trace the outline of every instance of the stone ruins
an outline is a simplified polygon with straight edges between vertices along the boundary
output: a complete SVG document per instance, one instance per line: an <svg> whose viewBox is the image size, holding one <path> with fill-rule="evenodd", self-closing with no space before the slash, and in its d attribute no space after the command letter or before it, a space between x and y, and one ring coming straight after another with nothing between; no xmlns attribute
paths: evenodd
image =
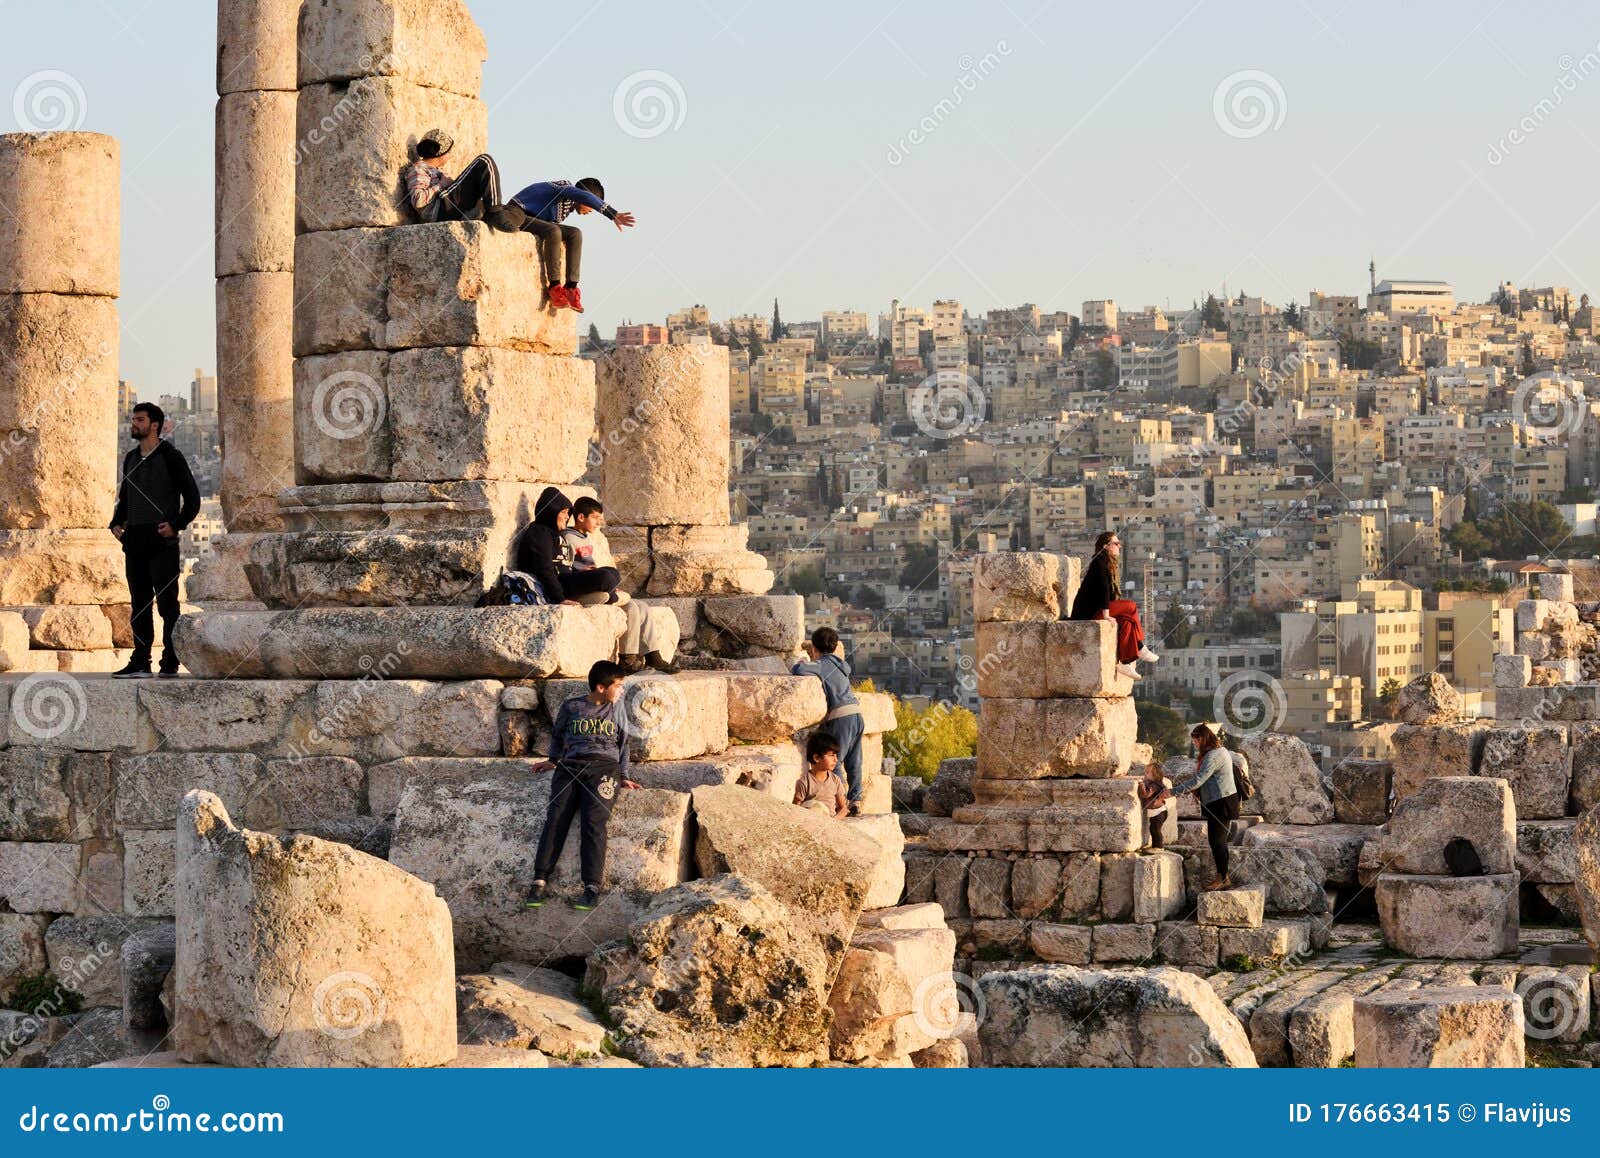
<svg viewBox="0 0 1600 1158"><path fill-rule="evenodd" d="M446 125L462 162L487 147L483 37L461 0L220 0L215 278L226 539L190 584L177 642L189 679L116 682L97 676L127 659L129 605L109 521L117 448L117 143L90 133L0 136L0 178L17 194L0 207L0 427L10 461L0 481L0 809L0 1066L1421 1066L1599 1062L1600 995L1589 956L1600 942L1600 682L1588 682L1597 615L1557 581L1519 609L1519 652L1497 664L1501 719L1464 722L1447 683L1424 679L1403 692L1392 761L1344 761L1326 777L1298 738L1267 733L1243 738L1258 791L1235 824L1233 889L1202 893L1213 867L1192 796L1169 810L1157 849L1134 782L1150 759L1110 623L1066 621L1080 560L1032 552L983 555L975 563L977 757L946 762L932 784L884 773L892 698L863 692L863 815L840 821L792 805L805 740L827 713L819 680L787 674L804 641L804 615L730 517L726 351L698 345L620 349L596 361L578 357L575 318L548 308L534 240L468 222L408 224L399 176L421 131ZM579 913L576 833L538 910L523 907L552 783L541 762L555 713L597 659L616 657L628 619L620 606L476 606L546 486L603 497L625 592L678 624L682 672L629 677L633 780L614 807L602 902ZM49 191L69 183L108 191L89 227L55 213Z"/></svg>

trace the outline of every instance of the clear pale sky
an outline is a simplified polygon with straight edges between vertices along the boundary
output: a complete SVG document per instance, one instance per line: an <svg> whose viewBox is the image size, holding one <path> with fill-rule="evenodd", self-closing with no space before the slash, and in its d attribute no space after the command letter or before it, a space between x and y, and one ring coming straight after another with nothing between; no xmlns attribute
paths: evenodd
<svg viewBox="0 0 1600 1158"><path fill-rule="evenodd" d="M937 2L762 4L737 0L557 4L477 0L471 6L487 37L491 142L508 182L600 175L613 202L640 219L629 234L589 217L584 286L590 317L607 337L618 320L660 320L670 308L701 301L718 315L770 311L776 293L788 319L816 318L824 308L883 309L894 296L916 304L953 296L975 311L1027 301L1076 311L1086 297L1183 306L1210 288L1304 301L1308 290L1365 292L1369 254L1382 276L1450 279L1465 296L1486 297L1501 278L1588 290L1600 253L1600 9L1589 3L1200 2L1070 5L1014 0L978 5ZM19 128L19 88L41 70L66 72L83 91L82 128L115 134L123 143L123 372L147 397L184 387L196 365L214 368L211 230L215 6L203 0L0 0L0 125ZM639 72L667 73L668 125L614 115L619 85ZM1229 107L1229 90L1264 93L1268 120ZM96 190L63 190L60 212L93 214Z"/></svg>

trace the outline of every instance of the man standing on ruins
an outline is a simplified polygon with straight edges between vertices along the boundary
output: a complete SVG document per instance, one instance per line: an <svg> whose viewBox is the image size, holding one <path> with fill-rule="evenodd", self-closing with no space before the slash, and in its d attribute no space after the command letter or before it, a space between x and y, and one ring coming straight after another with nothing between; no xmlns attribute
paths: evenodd
<svg viewBox="0 0 1600 1158"><path fill-rule="evenodd" d="M179 616L178 584L180 569L179 534L197 514L201 503L198 487L182 452L161 437L165 413L156 404L140 402L132 409L129 434L136 444L123 459L119 476L118 497L109 528L122 544L130 596L133 652L127 665L113 674L117 678L149 678L151 674L154 626L152 601L159 610L163 623L163 650L159 674L167 679L178 675L179 662L172 635Z"/></svg>

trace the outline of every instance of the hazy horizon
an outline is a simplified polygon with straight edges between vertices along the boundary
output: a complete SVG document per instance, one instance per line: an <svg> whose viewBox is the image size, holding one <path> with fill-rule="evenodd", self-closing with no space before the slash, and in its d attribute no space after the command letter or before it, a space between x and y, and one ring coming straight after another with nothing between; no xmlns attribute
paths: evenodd
<svg viewBox="0 0 1600 1158"><path fill-rule="evenodd" d="M1327 15L1303 5L1175 3L1077 13L1007 1L973 23L971 9L948 4L813 5L801 12L711 1L675 10L609 1L534 16L509 0L472 0L490 47L485 79L493 148L511 187L550 177L602 176L612 201L639 216L629 234L586 218L585 316L608 338L619 320L658 321L673 308L703 302L718 316L770 312L776 295L788 320L815 319L825 309L883 310L893 297L916 304L957 297L972 312L1024 302L1075 311L1086 297L1183 309L1206 292L1241 291L1304 304L1308 290L1365 294L1369 257L1383 277L1446 279L1464 299L1486 299L1501 279L1587 291L1584 271L1600 260L1593 193L1581 177L1600 137L1583 123L1600 108L1600 11L1568 1L1524 12L1488 2L1425 11L1359 2ZM47 6L1 5L0 83L6 131L43 122L118 135L123 145L123 375L146 397L182 390L197 365L214 372L212 214L215 4L198 0L64 0ZM68 121L30 101L44 87L68 94ZM66 205L92 213L93 191L73 191Z"/></svg>

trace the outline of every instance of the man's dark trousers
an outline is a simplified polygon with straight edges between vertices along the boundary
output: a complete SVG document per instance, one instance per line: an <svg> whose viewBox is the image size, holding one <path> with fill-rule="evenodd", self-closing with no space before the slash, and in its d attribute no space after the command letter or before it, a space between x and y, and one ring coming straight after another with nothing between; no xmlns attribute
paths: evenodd
<svg viewBox="0 0 1600 1158"><path fill-rule="evenodd" d="M553 772L546 821L535 856L534 879L549 881L563 849L572 821L581 814L581 840L580 857L583 882L598 888L602 886L607 848L608 821L621 783L618 764L609 760L569 764L562 761Z"/></svg>
<svg viewBox="0 0 1600 1158"><path fill-rule="evenodd" d="M165 538L151 524L126 527L122 540L131 606L131 628L134 640L133 659L148 664L151 658L154 633L152 601L163 619L163 669L176 670L178 660L172 637L180 613L178 583L181 566L178 537Z"/></svg>

